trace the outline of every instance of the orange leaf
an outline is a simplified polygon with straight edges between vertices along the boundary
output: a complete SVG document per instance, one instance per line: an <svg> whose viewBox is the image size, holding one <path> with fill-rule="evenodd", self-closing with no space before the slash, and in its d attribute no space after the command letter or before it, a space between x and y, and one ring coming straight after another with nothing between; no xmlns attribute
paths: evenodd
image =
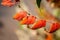
<svg viewBox="0 0 60 40"><path fill-rule="evenodd" d="M40 20L36 22L32 28L33 29L37 29L43 27L45 27L46 24L46 20Z"/></svg>

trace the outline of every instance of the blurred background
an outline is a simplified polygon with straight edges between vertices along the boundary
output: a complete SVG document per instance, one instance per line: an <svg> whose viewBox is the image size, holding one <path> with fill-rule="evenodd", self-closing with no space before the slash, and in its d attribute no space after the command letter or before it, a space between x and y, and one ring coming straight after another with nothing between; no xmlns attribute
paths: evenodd
<svg viewBox="0 0 60 40"><path fill-rule="evenodd" d="M13 16L17 11L18 10L20 10L20 8L15 5L11 7L7 7L3 6L0 4L0 21L3 23L3 26L1 30L0 31L0 40L45 40L45 37L44 28L42 28L38 30L32 30L27 28L27 25L22 25L23 28L20 28L21 25L16 21L12 19L14 18L12 18ZM60 29L55 32L51 34L53 34L53 40L60 40ZM2 0L0 0L0 3L1 3ZM27 2L29 1L25 1L23 2ZM31 4L30 7L32 7ZM35 15L37 14L32 14ZM28 5L29 5L29 4L28 3ZM34 12L33 11L33 13L34 13Z"/></svg>

